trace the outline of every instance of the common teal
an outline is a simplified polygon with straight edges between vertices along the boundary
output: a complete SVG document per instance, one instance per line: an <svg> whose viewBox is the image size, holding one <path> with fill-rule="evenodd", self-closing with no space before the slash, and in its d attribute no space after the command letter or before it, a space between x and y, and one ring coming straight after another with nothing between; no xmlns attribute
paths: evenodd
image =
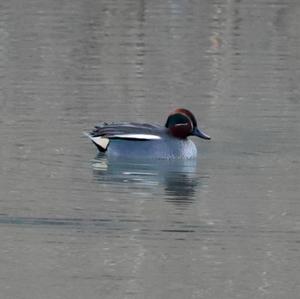
<svg viewBox="0 0 300 299"><path fill-rule="evenodd" d="M197 154L197 149L194 143L187 137L196 136L205 139L211 139L208 135L198 129L196 119L192 113L187 109L179 108L168 116L165 126L154 124L128 122L112 123L99 123L91 132L86 134L96 146L100 152L107 154L108 157L123 158L142 158L165 159L188 159L195 158Z"/></svg>

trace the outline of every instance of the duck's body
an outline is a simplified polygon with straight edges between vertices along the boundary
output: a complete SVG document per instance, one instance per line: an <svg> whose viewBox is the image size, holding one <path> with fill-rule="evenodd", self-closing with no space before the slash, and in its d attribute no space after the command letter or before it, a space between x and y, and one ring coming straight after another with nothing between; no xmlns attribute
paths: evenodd
<svg viewBox="0 0 300 299"><path fill-rule="evenodd" d="M165 126L151 124L131 123L110 123L112 124L103 123L96 125L93 131L86 134L93 142L101 153L102 151L110 157L129 158L175 159L189 159L197 157L197 149L194 143L186 137L192 135L207 139L211 138L198 130L196 121L192 113L184 109L177 109L174 113L170 115Z"/></svg>

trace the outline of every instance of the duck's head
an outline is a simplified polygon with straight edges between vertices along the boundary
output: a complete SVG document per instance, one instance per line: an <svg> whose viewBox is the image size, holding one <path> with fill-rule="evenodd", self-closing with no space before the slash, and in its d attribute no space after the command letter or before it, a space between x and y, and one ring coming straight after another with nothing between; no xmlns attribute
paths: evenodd
<svg viewBox="0 0 300 299"><path fill-rule="evenodd" d="M210 136L199 130L197 126L197 122L195 116L188 110L183 108L179 108L174 111L174 112L170 114L166 122L165 126L173 136L177 138L184 139L188 137L189 136L196 136L207 140L211 139Z"/></svg>

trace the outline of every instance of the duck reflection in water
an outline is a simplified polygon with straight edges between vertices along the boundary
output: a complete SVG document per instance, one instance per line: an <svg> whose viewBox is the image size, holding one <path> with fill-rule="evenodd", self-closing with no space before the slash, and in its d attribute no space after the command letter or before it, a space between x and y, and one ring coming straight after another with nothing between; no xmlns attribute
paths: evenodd
<svg viewBox="0 0 300 299"><path fill-rule="evenodd" d="M126 184L126 188L134 188L132 189L142 188L144 193L145 192L152 194L157 192L159 187L163 189L163 195L166 201L182 206L192 203L195 195L195 190L199 183L199 177L196 172L197 168L197 159L183 160L133 160L109 159L101 153L92 161L93 173L97 181L107 184Z"/></svg>

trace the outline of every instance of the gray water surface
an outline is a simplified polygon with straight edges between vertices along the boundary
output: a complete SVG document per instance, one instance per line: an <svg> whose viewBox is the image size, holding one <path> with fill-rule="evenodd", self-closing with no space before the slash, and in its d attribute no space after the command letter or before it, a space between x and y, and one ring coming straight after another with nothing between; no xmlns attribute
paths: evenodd
<svg viewBox="0 0 300 299"><path fill-rule="evenodd" d="M295 0L214 1L112 1L80 0L52 1L35 0L15 1L2 0L0 4L0 139L0 297L16 299L49 298L137 298L266 299L299 299L300 287L300 157L300 2ZM194 139L199 151L198 161L155 162L143 161L110 161L98 155L96 149L82 133L100 121L134 121L164 123L168 113L177 107L186 107L194 112L202 129L212 136L211 142Z"/></svg>

